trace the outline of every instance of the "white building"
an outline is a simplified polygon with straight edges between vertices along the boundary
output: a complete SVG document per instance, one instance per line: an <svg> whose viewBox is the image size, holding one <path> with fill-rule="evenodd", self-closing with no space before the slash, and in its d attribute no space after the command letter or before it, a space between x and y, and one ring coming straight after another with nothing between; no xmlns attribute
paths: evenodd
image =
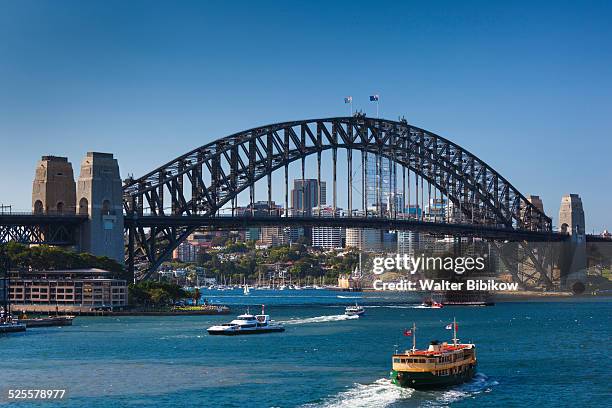
<svg viewBox="0 0 612 408"><path fill-rule="evenodd" d="M324 249L333 249L342 247L343 229L336 227L312 227L312 247L320 247ZM318 216L320 212L320 217L332 217L334 213L332 207L324 207L320 209L316 206L312 211L313 216ZM337 209L336 213L339 217L341 212Z"/></svg>
<svg viewBox="0 0 612 408"><path fill-rule="evenodd" d="M381 230L373 229L347 228L346 231L346 247L358 248L360 251L375 252L380 252L382 249L383 237L383 233Z"/></svg>
<svg viewBox="0 0 612 408"><path fill-rule="evenodd" d="M178 260L182 262L195 262L197 254L197 246L192 244L186 240L180 244L173 252L173 259Z"/></svg>

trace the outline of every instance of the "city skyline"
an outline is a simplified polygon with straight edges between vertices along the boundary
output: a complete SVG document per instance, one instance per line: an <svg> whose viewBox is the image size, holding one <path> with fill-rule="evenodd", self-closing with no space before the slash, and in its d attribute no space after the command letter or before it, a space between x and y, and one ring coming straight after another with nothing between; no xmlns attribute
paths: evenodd
<svg viewBox="0 0 612 408"><path fill-rule="evenodd" d="M392 119L405 115L408 122L440 134L482 158L525 194L540 195L546 214L557 220L562 195L580 193L585 208L587 233L612 226L609 210L612 192L598 184L612 175L609 162L611 122L606 107L610 106L612 87L605 68L610 65L610 29L606 22L611 7L605 3L588 8L545 2L530 7L479 3L468 9L448 3L441 14L440 5L340 3L326 6L322 16L317 3L286 9L269 4L253 6L245 3L230 12L235 24L226 27L221 23L231 15L217 6L191 3L176 9L157 3L116 5L65 3L59 5L43 4L4 4L0 19L0 32L5 40L0 47L0 85L4 91L0 96L1 171L12 175L0 181L0 202L22 209L29 209L35 164L44 154L66 155L75 166L87 151L111 152L118 158L122 179L133 173L137 177L193 148L243 129L286 120L349 115L343 97L352 96L354 110L365 110L370 117L376 115L376 104L369 101L369 95L380 95L380 116ZM392 56L393 63L352 63L370 50ZM308 16L308 23L294 27L293 23ZM339 200L345 200L346 189L338 188ZM372 24L359 24L367 15ZM274 201L285 203L275 192Z"/></svg>

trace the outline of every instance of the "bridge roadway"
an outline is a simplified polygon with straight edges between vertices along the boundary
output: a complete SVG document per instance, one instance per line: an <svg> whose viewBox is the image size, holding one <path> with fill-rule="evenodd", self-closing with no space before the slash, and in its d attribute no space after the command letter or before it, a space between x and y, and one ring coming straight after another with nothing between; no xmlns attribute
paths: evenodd
<svg viewBox="0 0 612 408"><path fill-rule="evenodd" d="M49 214L23 213L0 213L0 225L5 226L17 225L24 226L58 225L62 225L66 226L71 225L79 225L87 221L88 217L87 215L75 214L61 214L57 213Z"/></svg>
<svg viewBox="0 0 612 408"><path fill-rule="evenodd" d="M251 227L280 226L293 227L332 227L355 228L371 228L387 230L406 230L431 233L440 235L467 236L491 239L514 241L543 242L565 241L569 235L552 232L545 232L520 230L499 226L472 224L460 224L422 221L411 219L367 217L335 217L301 216L288 217L274 216L219 216L215 217L191 215L185 216L134 215L124 217L125 228L140 227L144 228L155 227L209 227L217 229L245 229Z"/></svg>
<svg viewBox="0 0 612 408"><path fill-rule="evenodd" d="M442 235L469 236L491 239L536 242L557 242L569 239L567 234L516 230L502 227L473 224L457 224L422 221L411 219L390 219L371 217L319 217L315 216L303 217L255 216L222 216L218 217L196 216L171 216L136 215L124 217L125 227L209 227L217 229L231 228L236 229L267 226L304 226L368 228L395 230L409 230ZM45 229L53 226L60 227L65 231L78 227L88 219L86 215L66 214L0 213L0 242L6 242L15 236L8 231L19 229L23 235L24 230L39 229L43 234ZM601 242L612 243L612 240L596 235L586 235L587 242ZM44 242L29 242L27 243L73 244L73 242Z"/></svg>

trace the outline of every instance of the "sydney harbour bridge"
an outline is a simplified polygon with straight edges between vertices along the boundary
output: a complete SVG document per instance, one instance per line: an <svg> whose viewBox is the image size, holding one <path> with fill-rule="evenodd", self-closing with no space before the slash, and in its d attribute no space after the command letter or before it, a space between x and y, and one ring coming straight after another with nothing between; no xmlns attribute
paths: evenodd
<svg viewBox="0 0 612 408"><path fill-rule="evenodd" d="M138 178L130 177L122 183L122 214L114 214L123 218L126 268L140 278L148 278L190 234L200 228L238 229L259 226L321 226L421 232L441 236L465 237L486 240L499 249L503 243L515 243L523 259L531 264L530 273L517 273L516 260L502 256L513 276L525 286L553 287L552 269L559 266L546 244L571 241L570 234L553 231L552 220L504 177L481 159L450 140L401 120L397 121L367 117L361 113L355 116L293 121L257 127L220 138L186 153ZM28 243L66 244L79 239L78 226L88 218L77 208L74 213L49 216L39 213L24 215L0 215L0 241L15 240ZM323 177L328 181L328 214L322 214L320 201L312 211L289 211L289 177L296 167L302 180L315 167L319 191ZM249 201L247 208L253 209L257 190L260 197L262 188L267 199L269 212L239 211L239 202ZM426 214L423 210L431 199L445 203L449 210L439 217ZM388 172L394 179L386 200L380 192L384 172ZM284 211L278 211L273 204L273 195L278 197L279 191L284 198ZM373 179L378 180L373 201L368 198L366 192ZM412 207L421 209L415 212L405 210ZM339 197L344 189L342 204Z"/></svg>

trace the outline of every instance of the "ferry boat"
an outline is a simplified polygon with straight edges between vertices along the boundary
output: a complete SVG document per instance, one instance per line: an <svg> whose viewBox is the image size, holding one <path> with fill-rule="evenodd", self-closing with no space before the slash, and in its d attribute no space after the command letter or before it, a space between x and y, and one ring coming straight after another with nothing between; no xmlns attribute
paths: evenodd
<svg viewBox="0 0 612 408"><path fill-rule="evenodd" d="M264 307L263 304L261 314L257 315L253 315L248 312L239 316L230 322L219 325L211 326L207 330L210 335L236 335L259 334L277 332L284 332L285 328L280 324L273 322L268 315L264 313Z"/></svg>
<svg viewBox="0 0 612 408"><path fill-rule="evenodd" d="M354 306L347 306L345 309L345 315L350 316L360 316L364 314L365 313L365 309L356 303Z"/></svg>
<svg viewBox="0 0 612 408"><path fill-rule="evenodd" d="M411 350L407 350L403 353L395 353L392 358L392 369L390 374L392 382L398 386L419 389L442 387L459 384L471 380L475 374L477 363L475 345L470 343L460 343L457 337L457 322L453 320L452 327L454 335L451 344L444 342L432 341L427 350L417 350L416 345L416 327L414 323L412 330L407 330L404 334L413 338L413 346ZM447 329L451 328L448 324Z"/></svg>

